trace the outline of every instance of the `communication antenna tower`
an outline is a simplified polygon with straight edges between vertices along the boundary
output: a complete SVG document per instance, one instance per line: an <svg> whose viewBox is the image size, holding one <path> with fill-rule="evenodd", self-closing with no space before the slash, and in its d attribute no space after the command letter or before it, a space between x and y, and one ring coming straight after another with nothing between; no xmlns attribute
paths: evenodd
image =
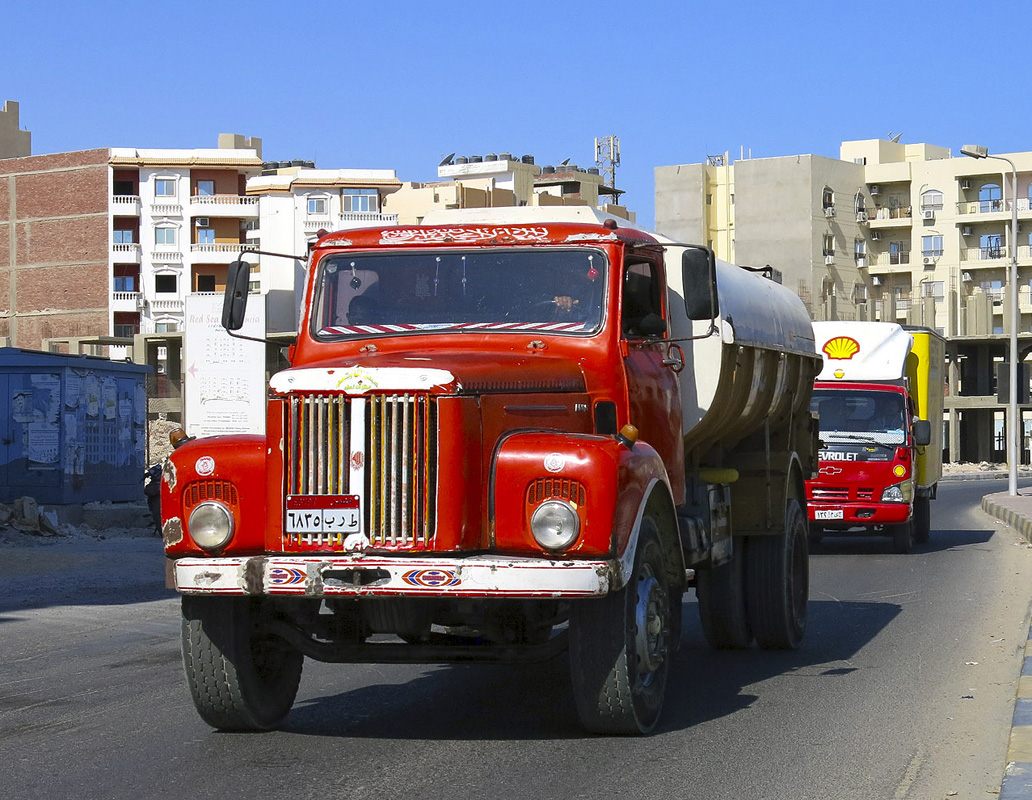
<svg viewBox="0 0 1032 800"><path fill-rule="evenodd" d="M615 169L620 163L620 144L618 136L612 135L595 139L596 164L603 179L603 185L615 190L616 186L615 177Z"/></svg>

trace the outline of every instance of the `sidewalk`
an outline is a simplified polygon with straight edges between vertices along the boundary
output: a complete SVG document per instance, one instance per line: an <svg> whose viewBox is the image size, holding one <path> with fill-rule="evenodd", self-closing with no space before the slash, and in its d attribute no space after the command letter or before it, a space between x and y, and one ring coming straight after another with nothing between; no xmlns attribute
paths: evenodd
<svg viewBox="0 0 1032 800"><path fill-rule="evenodd" d="M1025 645L1024 663L1019 681L1007 758L1007 766L999 800L1032 800L1032 629ZM1018 496L1011 496L1006 492L991 494L983 497L981 505L986 513L1008 524L1026 540L1032 542L1032 488L1018 488Z"/></svg>

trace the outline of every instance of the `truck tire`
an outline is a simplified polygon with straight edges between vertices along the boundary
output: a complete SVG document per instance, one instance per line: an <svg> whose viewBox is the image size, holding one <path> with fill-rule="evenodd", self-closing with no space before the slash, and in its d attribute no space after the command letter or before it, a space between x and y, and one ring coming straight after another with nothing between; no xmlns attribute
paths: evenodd
<svg viewBox="0 0 1032 800"><path fill-rule="evenodd" d="M716 649L742 649L748 647L754 639L747 619L743 574L744 557L743 552L744 539L739 538L734 541L732 559L719 567L698 570L696 574L696 592L701 623L705 637L710 646Z"/></svg>
<svg viewBox="0 0 1032 800"><path fill-rule="evenodd" d="M745 570L746 604L750 628L759 646L765 649L795 649L801 641L806 628L809 578L808 526L799 502L793 497L786 508L784 533L776 536L751 536L745 550L746 557Z"/></svg>
<svg viewBox="0 0 1032 800"><path fill-rule="evenodd" d="M297 692L303 665L303 655L280 638L263 634L258 626L260 599L243 597L189 596L182 597L182 647L185 672L195 706L203 720L217 729L244 731L270 730L278 726L290 711Z"/></svg>
<svg viewBox="0 0 1032 800"><path fill-rule="evenodd" d="M927 543L930 538L931 529L930 518L930 499L927 495L915 497L913 513L913 537L915 542L921 544Z"/></svg>
<svg viewBox="0 0 1032 800"><path fill-rule="evenodd" d="M893 538L893 544L894 552L898 554L907 554L911 552L915 539L915 524L913 519L900 525L887 526Z"/></svg>
<svg viewBox="0 0 1032 800"><path fill-rule="evenodd" d="M627 586L600 599L577 601L571 604L570 629L570 658L574 696L581 725L590 732L602 734L641 734L649 732L657 722L663 703L675 637L671 628L680 615L675 614L675 606L680 606L681 598L671 579L669 556L662 548L655 522L646 516L642 523L632 574Z"/></svg>

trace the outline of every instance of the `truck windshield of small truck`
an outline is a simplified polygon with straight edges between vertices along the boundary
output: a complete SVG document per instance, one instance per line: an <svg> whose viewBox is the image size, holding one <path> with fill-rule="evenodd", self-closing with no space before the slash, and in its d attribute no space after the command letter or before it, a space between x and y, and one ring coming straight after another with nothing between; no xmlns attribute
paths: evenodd
<svg viewBox="0 0 1032 800"><path fill-rule="evenodd" d="M890 391L815 390L812 397L810 409L819 413L819 437L822 443L860 443L896 446L906 444L905 421L905 403L903 395Z"/></svg>
<svg viewBox="0 0 1032 800"><path fill-rule="evenodd" d="M490 249L462 251L419 251L333 255L321 260L316 290L317 304L313 318L313 331L319 339L434 331L533 332L584 335L600 330L608 260L601 250L546 248L512 250Z"/></svg>

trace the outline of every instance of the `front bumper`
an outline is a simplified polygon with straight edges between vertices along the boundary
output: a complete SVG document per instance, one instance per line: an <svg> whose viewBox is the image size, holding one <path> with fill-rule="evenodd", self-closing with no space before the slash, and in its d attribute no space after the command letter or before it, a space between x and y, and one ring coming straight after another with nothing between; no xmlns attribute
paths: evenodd
<svg viewBox="0 0 1032 800"><path fill-rule="evenodd" d="M811 523L830 529L857 527L867 527L902 524L910 520L911 506L905 503L875 503L871 502L841 503L825 503L817 501L808 501L808 517ZM840 518L837 512L841 512Z"/></svg>
<svg viewBox="0 0 1032 800"><path fill-rule="evenodd" d="M462 558L409 558L356 555L298 555L278 554L265 556L196 558L180 558L173 563L174 588L185 594L260 595L309 597L342 596L477 597L533 598L583 598L605 596L621 576L619 562L556 560L481 555Z"/></svg>

